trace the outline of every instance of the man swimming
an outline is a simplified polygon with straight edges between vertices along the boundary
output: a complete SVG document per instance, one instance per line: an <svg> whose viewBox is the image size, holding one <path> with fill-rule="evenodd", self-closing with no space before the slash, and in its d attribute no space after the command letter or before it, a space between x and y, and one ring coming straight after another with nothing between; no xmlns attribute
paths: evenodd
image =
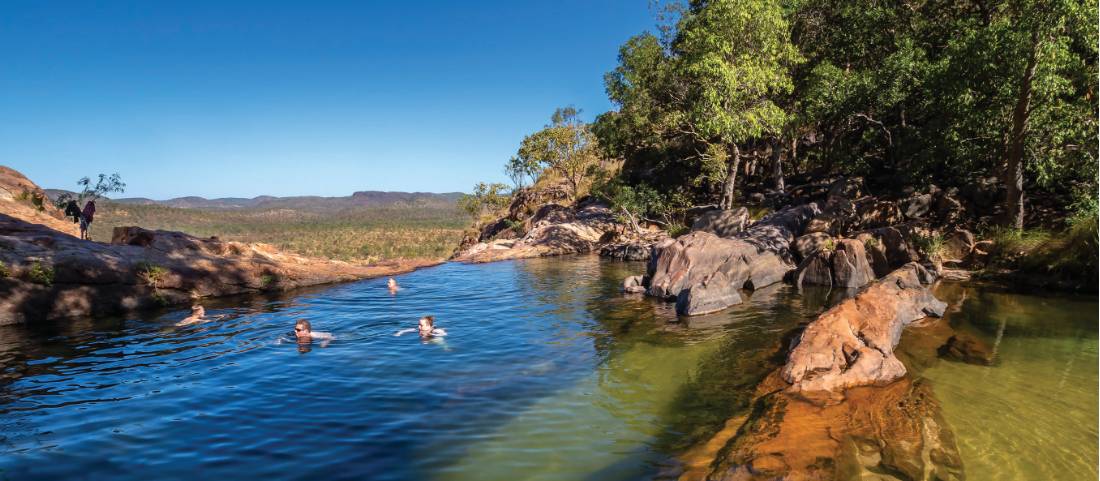
<svg viewBox="0 0 1100 481"><path fill-rule="evenodd" d="M322 342L322 347L326 346L329 341L330 341L336 338L333 334L325 332L312 331L310 321L303 319L298 319L294 327L294 335L299 343L309 343L313 340L318 340Z"/></svg>
<svg viewBox="0 0 1100 481"><path fill-rule="evenodd" d="M387 286L390 292L394 293L399 290L399 286L394 278L390 277L387 281Z"/></svg>
<svg viewBox="0 0 1100 481"><path fill-rule="evenodd" d="M219 319L224 316L219 315L211 317L206 317L205 308L197 303L191 307L191 315L176 324L178 326L183 326L213 321Z"/></svg>

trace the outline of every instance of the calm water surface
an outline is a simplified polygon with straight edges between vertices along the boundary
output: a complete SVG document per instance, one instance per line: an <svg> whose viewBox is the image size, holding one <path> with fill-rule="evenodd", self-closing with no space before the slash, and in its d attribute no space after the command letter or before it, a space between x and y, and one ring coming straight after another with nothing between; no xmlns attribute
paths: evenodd
<svg viewBox="0 0 1100 481"><path fill-rule="evenodd" d="M208 312L228 315L222 322L175 328L185 312L173 311L141 319L106 319L0 328L0 479L193 479L198 472L209 479L546 480L629 480L667 476L675 471L674 455L717 429L726 418L744 409L755 384L772 366L782 335L823 310L825 295L800 295L784 285L762 289L736 309L678 324L670 306L617 292L622 276L642 272L643 265L578 257L471 265L450 264L398 277L404 289L391 297L381 279L301 292L288 297L209 303ZM949 420L955 426L970 479L1035 479L1053 473L1096 477L1097 365L1096 303L989 294L971 292L955 319L998 341L998 364L990 367L941 362L922 373L933 380ZM311 320L316 330L333 332L338 339L326 347L280 342L298 317ZM430 313L450 336L425 343L414 335L392 335Z"/></svg>

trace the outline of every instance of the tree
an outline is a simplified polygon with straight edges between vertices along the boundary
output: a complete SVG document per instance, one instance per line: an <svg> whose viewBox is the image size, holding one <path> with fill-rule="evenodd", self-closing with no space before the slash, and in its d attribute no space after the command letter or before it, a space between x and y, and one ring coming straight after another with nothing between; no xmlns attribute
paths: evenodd
<svg viewBox="0 0 1100 481"><path fill-rule="evenodd" d="M571 197L575 199L579 194L584 180L598 166L599 160L597 141L588 125L579 119L579 111L572 107L558 108L552 116L551 123L539 131L524 138L516 156L518 164L525 166L541 166L561 176L569 185Z"/></svg>
<svg viewBox="0 0 1100 481"><path fill-rule="evenodd" d="M513 155L505 165L505 172L513 182L514 191L524 187L529 179L533 182L536 180L541 169L538 164L521 158Z"/></svg>
<svg viewBox="0 0 1100 481"><path fill-rule="evenodd" d="M105 174L99 174L94 186L90 177L83 177L76 182L81 188L81 192L74 197L72 194L66 193L61 195L56 199L55 203L59 208L63 208L71 200L75 200L79 204L83 204L86 199L95 200L105 196L110 193L121 193L125 191L126 184L121 181L120 174L116 173L109 176Z"/></svg>
<svg viewBox="0 0 1100 481"><path fill-rule="evenodd" d="M787 113L776 104L777 97L790 92L793 87L788 68L801 59L790 39L790 29L779 2L764 0L710 0L695 2L680 22L679 38L674 47L680 58L678 71L688 84L686 121L685 128L690 135L707 144L719 144L728 149L728 166L720 206L727 209L732 207L736 178L741 159L740 144L778 133L787 120Z"/></svg>
<svg viewBox="0 0 1100 481"><path fill-rule="evenodd" d="M473 194L463 194L460 198L458 202L459 207L466 212L476 221L480 220L484 215L493 213L507 207L510 201L510 195L506 194L508 187L500 183L486 183L482 182L475 185Z"/></svg>

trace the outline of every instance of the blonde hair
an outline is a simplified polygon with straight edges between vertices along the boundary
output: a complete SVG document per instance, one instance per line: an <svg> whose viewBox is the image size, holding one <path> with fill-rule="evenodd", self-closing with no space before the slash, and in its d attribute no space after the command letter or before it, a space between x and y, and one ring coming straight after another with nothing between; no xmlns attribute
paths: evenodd
<svg viewBox="0 0 1100 481"><path fill-rule="evenodd" d="M434 316L429 315L421 318L421 320L426 320L429 327L434 327Z"/></svg>

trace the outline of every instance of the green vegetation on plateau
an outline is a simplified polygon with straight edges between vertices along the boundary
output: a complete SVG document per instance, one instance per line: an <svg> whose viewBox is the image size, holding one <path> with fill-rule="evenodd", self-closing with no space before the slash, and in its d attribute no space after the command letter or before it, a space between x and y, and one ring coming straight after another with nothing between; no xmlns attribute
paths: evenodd
<svg viewBox="0 0 1100 481"><path fill-rule="evenodd" d="M159 229L179 231L202 237L216 236L222 240L269 243L279 248L306 255L345 260L371 260L401 258L446 258L460 240L466 220L456 207L447 205L354 207L332 212L316 212L288 209L186 209L155 205L125 204L101 201L92 228L92 239L109 242L114 226L134 225L149 229Z"/></svg>

